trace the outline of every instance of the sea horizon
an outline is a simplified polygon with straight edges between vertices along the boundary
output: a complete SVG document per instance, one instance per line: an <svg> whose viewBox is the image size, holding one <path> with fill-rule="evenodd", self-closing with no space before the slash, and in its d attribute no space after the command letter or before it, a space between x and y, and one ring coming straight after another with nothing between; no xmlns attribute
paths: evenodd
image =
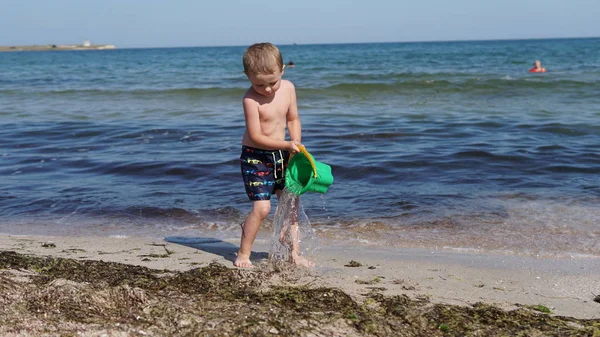
<svg viewBox="0 0 600 337"><path fill-rule="evenodd" d="M472 39L460 39L438 40L425 40L403 41L378 41L356 42L340 42L294 43L278 43L270 41L255 41L258 42L271 42L279 46L300 46L339 45L350 45L373 44L400 44L423 43L439 43L462 42L479 42L526 41L563 40L596 39L600 38L600 35L597 36L579 37L542 37L520 38L500 38L496 39L492 38ZM216 45L192 45L170 46L157 46L135 47L122 47L118 49L158 49L181 48L217 48L221 47L225 48L230 47L247 47L253 43L248 44Z"/></svg>
<svg viewBox="0 0 600 337"><path fill-rule="evenodd" d="M423 43L440 43L463 42L497 42L524 41L566 40L596 39L600 38L600 35L596 36L581 36L559 37L540 37L518 38L492 38L470 39L427 40L401 41L375 41L353 42L326 42L304 43L276 43L277 46L297 46L301 45L308 46L331 45L349 45L372 44L400 44ZM246 47L253 43L247 44L215 45L187 45L165 46L129 46L121 47L117 46L118 50L129 49L166 49L189 48L209 48ZM57 44L58 43L37 43L33 44L24 44L0 45L0 47L21 46L37 46ZM60 43L60 45L69 45L75 43ZM94 43L101 45L108 43ZM261 41L264 42L272 42L270 41Z"/></svg>

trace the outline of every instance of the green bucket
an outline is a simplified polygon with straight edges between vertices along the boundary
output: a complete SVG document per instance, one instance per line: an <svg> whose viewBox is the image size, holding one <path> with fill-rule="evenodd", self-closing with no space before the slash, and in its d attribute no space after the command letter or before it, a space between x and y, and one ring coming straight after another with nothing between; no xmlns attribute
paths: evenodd
<svg viewBox="0 0 600 337"><path fill-rule="evenodd" d="M314 160L314 159L310 153L308 153L304 147L300 147L301 152L293 156L290 160L287 168L285 185L289 192L299 195L303 194L306 192L311 192L326 193L329 186L333 183L334 179L329 165Z"/></svg>

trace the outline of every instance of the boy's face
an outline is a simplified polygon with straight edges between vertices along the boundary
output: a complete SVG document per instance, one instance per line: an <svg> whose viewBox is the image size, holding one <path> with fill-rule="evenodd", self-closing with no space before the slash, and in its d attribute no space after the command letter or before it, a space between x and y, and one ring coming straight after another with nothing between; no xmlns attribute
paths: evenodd
<svg viewBox="0 0 600 337"><path fill-rule="evenodd" d="M270 74L247 74L248 78L252 85L253 90L257 93L264 96L268 97L273 95L279 89L281 85L281 81L283 73L283 70L277 70Z"/></svg>

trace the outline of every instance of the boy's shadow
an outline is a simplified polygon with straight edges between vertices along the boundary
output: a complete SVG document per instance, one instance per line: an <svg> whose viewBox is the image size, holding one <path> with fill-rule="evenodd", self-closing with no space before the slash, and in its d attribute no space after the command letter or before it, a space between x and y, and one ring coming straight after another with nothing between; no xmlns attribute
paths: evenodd
<svg viewBox="0 0 600 337"><path fill-rule="evenodd" d="M170 237L165 237L164 240L170 243L178 244L207 252L212 254L219 255L229 261L234 262L237 256L238 246L221 240L216 238L206 237L193 237L174 236ZM267 259L268 257L268 252L255 252L253 251L251 256L253 261Z"/></svg>

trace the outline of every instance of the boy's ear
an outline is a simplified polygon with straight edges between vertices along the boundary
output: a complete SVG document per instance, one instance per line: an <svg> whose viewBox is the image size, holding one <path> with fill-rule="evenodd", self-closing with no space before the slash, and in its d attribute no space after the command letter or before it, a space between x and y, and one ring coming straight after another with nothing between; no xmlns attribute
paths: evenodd
<svg viewBox="0 0 600 337"><path fill-rule="evenodd" d="M282 75L285 69L286 65L284 64L282 67L282 71L281 69L282 73Z"/></svg>

